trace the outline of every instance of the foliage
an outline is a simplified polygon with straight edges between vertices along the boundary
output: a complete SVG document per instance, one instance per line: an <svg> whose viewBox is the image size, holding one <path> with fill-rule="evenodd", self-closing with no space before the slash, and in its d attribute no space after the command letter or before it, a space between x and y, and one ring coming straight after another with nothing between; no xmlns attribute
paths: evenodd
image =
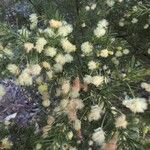
<svg viewBox="0 0 150 150"><path fill-rule="evenodd" d="M0 26L0 80L9 79L13 80L17 86L18 84L31 93L32 97L37 102L40 111L37 118L26 127L22 128L15 124L14 118L10 119L8 124L4 119L0 124L0 137L2 149L11 149L15 150L20 149L25 150L30 149L41 150L49 150L66 149L73 150L77 149L82 150L91 149L95 150L102 149L109 150L110 145L113 150L134 150L149 149L149 135L150 131L149 110L149 97L150 87L149 80L150 72L149 63L150 45L149 41L150 9L150 5L149 1L140 1L134 0L130 1L122 0L96 0L94 1L88 0L26 0L32 13L29 18L19 15L18 20L19 24L12 27L2 19ZM3 99L3 88L0 83L0 101ZM3 103L0 102L0 114L2 114L1 109ZM4 143L6 136L9 140ZM5 9L0 10L5 12Z"/></svg>

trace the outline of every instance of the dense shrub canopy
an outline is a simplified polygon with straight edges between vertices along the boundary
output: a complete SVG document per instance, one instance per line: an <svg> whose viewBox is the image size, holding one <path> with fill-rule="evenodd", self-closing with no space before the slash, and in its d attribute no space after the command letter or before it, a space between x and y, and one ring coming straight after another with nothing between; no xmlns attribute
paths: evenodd
<svg viewBox="0 0 150 150"><path fill-rule="evenodd" d="M0 20L0 105L0 149L27 150L81 150L97 150L101 149L108 150L134 150L148 149L150 145L149 142L150 122L149 118L150 86L149 79L150 73L149 64L150 44L149 40L150 12L150 2L146 0L141 1L131 0L47 0L5 1L0 4Z"/></svg>

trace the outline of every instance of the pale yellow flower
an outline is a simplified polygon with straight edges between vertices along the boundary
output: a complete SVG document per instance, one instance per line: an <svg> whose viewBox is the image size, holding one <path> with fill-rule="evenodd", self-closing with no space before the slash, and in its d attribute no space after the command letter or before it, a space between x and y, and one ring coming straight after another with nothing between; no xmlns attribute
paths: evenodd
<svg viewBox="0 0 150 150"><path fill-rule="evenodd" d="M100 56L105 58L109 56L109 51L106 49L104 49L100 51Z"/></svg>
<svg viewBox="0 0 150 150"><path fill-rule="evenodd" d="M56 55L57 51L57 49L53 47L50 47L50 46L46 48L45 51L45 55L47 56L54 57Z"/></svg>
<svg viewBox="0 0 150 150"><path fill-rule="evenodd" d="M127 124L126 117L125 115L120 115L122 116L117 117L115 123L116 128L126 128Z"/></svg>
<svg viewBox="0 0 150 150"><path fill-rule="evenodd" d="M132 111L132 112L137 113L143 113L147 108L147 103L145 98L140 98L136 97L138 98L128 99L123 101L122 104L124 105Z"/></svg>
<svg viewBox="0 0 150 150"><path fill-rule="evenodd" d="M26 51L26 53L28 53L34 48L34 44L29 42L25 43L24 44L24 48Z"/></svg>
<svg viewBox="0 0 150 150"><path fill-rule="evenodd" d="M31 74L30 76L27 72L23 71L20 75L18 79L18 83L21 85L26 85L27 86L32 85L33 81L32 76L31 78Z"/></svg>
<svg viewBox="0 0 150 150"><path fill-rule="evenodd" d="M99 128L97 129L96 129L94 133L92 135L92 140L98 145L102 145L105 141L105 135L104 131L100 128Z"/></svg>
<svg viewBox="0 0 150 150"><path fill-rule="evenodd" d="M20 71L17 65L13 64L9 64L7 67L7 68L11 74L12 73L14 75L18 75Z"/></svg>
<svg viewBox="0 0 150 150"><path fill-rule="evenodd" d="M13 144L8 138L5 138L1 140L2 146L2 148L7 149L12 149L10 148L14 145Z"/></svg>
<svg viewBox="0 0 150 150"><path fill-rule="evenodd" d="M76 50L76 46L71 43L68 39L62 39L61 41L61 45L65 52L70 53L70 52L74 52Z"/></svg>
<svg viewBox="0 0 150 150"><path fill-rule="evenodd" d="M35 48L39 54L40 53L44 50L44 47L47 43L46 39L44 37L40 37L39 39L38 37Z"/></svg>
<svg viewBox="0 0 150 150"><path fill-rule="evenodd" d="M44 107L49 107L50 105L50 101L48 100L44 100L43 99L42 104Z"/></svg>
<svg viewBox="0 0 150 150"><path fill-rule="evenodd" d="M46 61L42 62L42 65L45 69L50 70L51 69L51 65L47 62Z"/></svg>
<svg viewBox="0 0 150 150"><path fill-rule="evenodd" d="M84 54L88 54L92 52L93 51L93 47L91 43L87 41L87 42L82 43L81 48L81 50Z"/></svg>
<svg viewBox="0 0 150 150"><path fill-rule="evenodd" d="M78 119L76 119L73 124L74 129L77 131L81 130L81 121Z"/></svg>
<svg viewBox="0 0 150 150"><path fill-rule="evenodd" d="M58 28L62 26L62 22L57 20L52 19L49 21L50 27L54 28Z"/></svg>
<svg viewBox="0 0 150 150"><path fill-rule="evenodd" d="M93 76L92 79L92 84L93 84L98 87L100 84L101 86L104 81L104 77L102 76Z"/></svg>

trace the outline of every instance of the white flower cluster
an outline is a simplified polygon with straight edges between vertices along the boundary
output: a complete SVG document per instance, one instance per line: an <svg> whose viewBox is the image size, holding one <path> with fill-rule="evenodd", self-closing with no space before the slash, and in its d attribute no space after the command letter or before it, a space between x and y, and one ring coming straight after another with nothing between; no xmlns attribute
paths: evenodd
<svg viewBox="0 0 150 150"><path fill-rule="evenodd" d="M18 83L21 85L26 85L27 86L32 85L33 81L33 77L39 75L41 71L41 67L37 64L33 64L35 65L32 65L24 69L21 73L18 78Z"/></svg>
<svg viewBox="0 0 150 150"><path fill-rule="evenodd" d="M44 50L44 47L47 43L46 39L44 37L40 37L39 39L38 37L35 48L39 54L40 53Z"/></svg>
<svg viewBox="0 0 150 150"><path fill-rule="evenodd" d="M28 17L31 17L29 19L31 23L30 28L33 29L37 26L38 20L38 18L36 14L32 14Z"/></svg>
<svg viewBox="0 0 150 150"><path fill-rule="evenodd" d="M147 91L148 92L150 92L150 84L143 82L141 83L141 87Z"/></svg>
<svg viewBox="0 0 150 150"><path fill-rule="evenodd" d="M53 47L48 46L45 50L45 55L48 56L52 57L53 58L57 53L57 49Z"/></svg>
<svg viewBox="0 0 150 150"><path fill-rule="evenodd" d="M34 44L30 42L26 42L25 44L24 42L24 48L26 52L27 53L28 53L34 48Z"/></svg>
<svg viewBox="0 0 150 150"><path fill-rule="evenodd" d="M131 110L132 112L137 113L143 113L147 108L147 104L146 99L142 98L135 98L131 99L128 99L123 101L122 104Z"/></svg>
<svg viewBox="0 0 150 150"><path fill-rule="evenodd" d="M106 58L110 55L113 55L113 52L107 49L104 49L100 50L100 51L97 56L102 56L100 57Z"/></svg>
<svg viewBox="0 0 150 150"><path fill-rule="evenodd" d="M18 75L20 71L18 66L14 64L9 64L7 67L7 68L11 74L16 75Z"/></svg>
<svg viewBox="0 0 150 150"><path fill-rule="evenodd" d="M87 42L82 43L81 48L81 52L82 50L83 54L87 55L91 53L93 49L93 47L91 43L87 41Z"/></svg>
<svg viewBox="0 0 150 150"><path fill-rule="evenodd" d="M96 86L97 87L103 84L104 80L104 77L99 75L100 76L96 75L98 76L93 76L93 77L89 75L86 75L84 78L84 82L88 84L92 84Z"/></svg>
<svg viewBox="0 0 150 150"><path fill-rule="evenodd" d="M92 140L98 145L102 145L105 141L105 134L103 130L101 129L103 128L100 128L96 129L94 133L92 135Z"/></svg>
<svg viewBox="0 0 150 150"><path fill-rule="evenodd" d="M94 61L90 61L88 64L88 68L91 70L97 69L98 65L99 64Z"/></svg>
<svg viewBox="0 0 150 150"><path fill-rule="evenodd" d="M57 20L52 19L49 21L50 27L51 27L56 29L61 27L62 26L62 22Z"/></svg>
<svg viewBox="0 0 150 150"><path fill-rule="evenodd" d="M61 42L62 47L66 53L70 53L76 51L76 46L71 43L68 39L62 39Z"/></svg>
<svg viewBox="0 0 150 150"><path fill-rule="evenodd" d="M96 3L92 3L89 7L88 4L85 8L86 11L92 10L96 10L95 9L97 5Z"/></svg>
<svg viewBox="0 0 150 150"><path fill-rule="evenodd" d="M106 33L107 27L108 29L108 24L109 24L107 20L105 19L103 19L98 22L97 27L94 31L94 35L99 38L105 35Z"/></svg>
<svg viewBox="0 0 150 150"><path fill-rule="evenodd" d="M127 124L126 117L123 113L122 115L116 118L115 124L116 128L126 128Z"/></svg>
<svg viewBox="0 0 150 150"><path fill-rule="evenodd" d="M58 35L61 36L65 37L69 35L73 30L73 29L72 25L68 24L67 22L63 21L62 24L63 25L58 28Z"/></svg>
<svg viewBox="0 0 150 150"><path fill-rule="evenodd" d="M94 119L95 121L100 119L101 117L101 115L103 111L102 106L94 105L96 106L91 106L91 110L88 116L88 118L89 122L93 121Z"/></svg>
<svg viewBox="0 0 150 150"><path fill-rule="evenodd" d="M106 4L110 7L113 7L115 3L115 0L106 0Z"/></svg>
<svg viewBox="0 0 150 150"><path fill-rule="evenodd" d="M2 139L1 142L1 148L4 149L11 149L13 145L12 141L9 141L11 140L7 137L6 137Z"/></svg>
<svg viewBox="0 0 150 150"><path fill-rule="evenodd" d="M115 56L111 59L114 64L119 65L119 58L125 55L128 55L130 51L128 50L130 49L124 49L121 47L117 47L117 51L115 52Z"/></svg>

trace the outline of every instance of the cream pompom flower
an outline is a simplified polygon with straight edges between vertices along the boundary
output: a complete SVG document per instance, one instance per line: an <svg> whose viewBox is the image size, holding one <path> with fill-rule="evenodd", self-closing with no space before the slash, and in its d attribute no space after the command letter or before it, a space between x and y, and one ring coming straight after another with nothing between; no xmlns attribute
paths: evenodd
<svg viewBox="0 0 150 150"><path fill-rule="evenodd" d="M62 26L62 22L57 20L52 19L49 21L50 27L54 28L58 28Z"/></svg>
<svg viewBox="0 0 150 150"><path fill-rule="evenodd" d="M116 118L115 124L116 128L126 128L126 127L128 123L126 120L126 116L124 114Z"/></svg>
<svg viewBox="0 0 150 150"><path fill-rule="evenodd" d="M66 63L66 60L63 54L57 54L55 58L55 61L60 64L63 65Z"/></svg>
<svg viewBox="0 0 150 150"><path fill-rule="evenodd" d="M38 18L36 14L31 14L29 17L30 23L31 21L30 28L33 29L37 26L38 20Z"/></svg>
<svg viewBox="0 0 150 150"><path fill-rule="evenodd" d="M71 43L68 39L62 39L61 41L61 45L63 49L64 49L66 53L70 53L76 51L76 46Z"/></svg>
<svg viewBox="0 0 150 150"><path fill-rule="evenodd" d="M53 77L53 71L51 70L49 71L47 71L46 74L48 78L48 80L51 80Z"/></svg>
<svg viewBox="0 0 150 150"><path fill-rule="evenodd" d="M2 139L1 142L2 150L3 148L6 149L12 149L10 148L14 145L13 144L8 138L7 136L6 138Z"/></svg>
<svg viewBox="0 0 150 150"><path fill-rule="evenodd" d="M68 99L64 99L60 101L60 105L61 109L65 110L69 102L69 100ZM67 88L67 90L68 90L68 89ZM65 90L65 92L66 92L66 91Z"/></svg>
<svg viewBox="0 0 150 150"><path fill-rule="evenodd" d="M33 23L37 22L38 19L37 14L31 14L29 17L30 22Z"/></svg>
<svg viewBox="0 0 150 150"><path fill-rule="evenodd" d="M64 56L67 63L71 63L73 60L73 56L69 54L65 54Z"/></svg>
<svg viewBox="0 0 150 150"><path fill-rule="evenodd" d="M14 75L18 75L20 71L17 65L13 64L8 64L7 69L10 70L8 71Z"/></svg>
<svg viewBox="0 0 150 150"><path fill-rule="evenodd" d="M34 48L34 44L29 42L25 43L24 44L24 48L26 51L26 53L28 53Z"/></svg>
<svg viewBox="0 0 150 150"><path fill-rule="evenodd" d="M52 37L56 34L54 32L51 28L47 27L49 28L44 29L44 33L50 37Z"/></svg>
<svg viewBox="0 0 150 150"><path fill-rule="evenodd" d="M81 130L81 121L78 119L76 119L73 124L74 129L77 131Z"/></svg>
<svg viewBox="0 0 150 150"><path fill-rule="evenodd" d="M28 72L24 70L20 75L18 78L18 82L20 85L24 85L28 86L32 85L33 81L31 74L30 76Z"/></svg>
<svg viewBox="0 0 150 150"><path fill-rule="evenodd" d="M106 29L104 28L99 28L97 27L94 31L94 35L97 37L101 37L105 35L106 33Z"/></svg>
<svg viewBox="0 0 150 150"><path fill-rule="evenodd" d="M88 54L92 52L93 48L92 44L91 43L87 41L87 42L82 43L81 47L81 51L85 54Z"/></svg>
<svg viewBox="0 0 150 150"><path fill-rule="evenodd" d="M101 85L102 85L102 84L104 81L104 77L102 76L93 76L92 79L92 84L93 84L97 87Z"/></svg>
<svg viewBox="0 0 150 150"><path fill-rule="evenodd" d="M97 4L95 3L94 2L91 6L91 10L94 10L96 8Z"/></svg>
<svg viewBox="0 0 150 150"><path fill-rule="evenodd" d="M99 21L97 25L97 26L103 28L101 27L106 28L107 28L109 24L107 20L105 19L103 19Z"/></svg>
<svg viewBox="0 0 150 150"><path fill-rule="evenodd" d="M115 1L113 0L107 0L106 2L109 7L112 7L115 3Z"/></svg>
<svg viewBox="0 0 150 150"><path fill-rule="evenodd" d="M97 64L95 61L91 61L88 63L88 67L91 71L92 70L96 69L98 65Z"/></svg>
<svg viewBox="0 0 150 150"><path fill-rule="evenodd" d="M70 85L70 81L68 80L64 80L61 88L62 89L62 93L65 94L67 94L70 90L71 86Z"/></svg>
<svg viewBox="0 0 150 150"><path fill-rule="evenodd" d="M100 51L100 56L106 58L109 56L109 51L106 49L104 49Z"/></svg>
<svg viewBox="0 0 150 150"><path fill-rule="evenodd" d="M61 36L65 37L69 35L73 30L73 29L72 25L68 24L67 22L63 21L63 25L58 29L58 35Z"/></svg>
<svg viewBox="0 0 150 150"><path fill-rule="evenodd" d="M146 99L142 98L140 98L136 97L138 98L128 99L123 101L122 104L131 110L132 112L137 113L143 113L147 108L147 104Z"/></svg>
<svg viewBox="0 0 150 150"><path fill-rule="evenodd" d="M105 19L103 19L99 21L95 30L94 31L94 35L99 38L105 35L106 34L106 30L108 27L108 21Z"/></svg>
<svg viewBox="0 0 150 150"><path fill-rule="evenodd" d="M35 48L39 54L40 53L43 51L44 47L47 43L46 39L44 37L40 37L39 39L38 37Z"/></svg>
<svg viewBox="0 0 150 150"><path fill-rule="evenodd" d="M44 107L49 107L50 105L51 104L49 100L44 100L43 99L42 104Z"/></svg>
<svg viewBox="0 0 150 150"><path fill-rule="evenodd" d="M147 91L148 92L150 92L150 84L143 82L141 83L141 87Z"/></svg>
<svg viewBox="0 0 150 150"><path fill-rule="evenodd" d="M47 61L43 61L42 64L43 68L47 69L48 70L52 69L51 68L50 62L49 64Z"/></svg>
<svg viewBox="0 0 150 150"><path fill-rule="evenodd" d="M70 101L69 99L67 106L64 110L64 111L67 115L69 120L71 121L75 121L77 118L77 111L83 108L84 106L83 101L80 99L71 99Z"/></svg>
<svg viewBox="0 0 150 150"><path fill-rule="evenodd" d="M63 68L63 65L58 63L54 64L53 68L55 72L62 72Z"/></svg>
<svg viewBox="0 0 150 150"><path fill-rule="evenodd" d="M91 108L90 114L89 112L88 118L89 122L90 122L94 120L99 120L101 118L102 108L97 105L93 106Z"/></svg>
<svg viewBox="0 0 150 150"><path fill-rule="evenodd" d="M86 84L88 84L92 83L92 76L88 75L85 75L85 77L83 79Z"/></svg>
<svg viewBox="0 0 150 150"><path fill-rule="evenodd" d="M41 66L38 64L33 64L35 65L31 65L30 68L30 74L34 76L36 76L40 74L41 70Z"/></svg>
<svg viewBox="0 0 150 150"><path fill-rule="evenodd" d="M46 48L45 51L45 55L47 56L54 57L57 53L57 49L53 47L50 47L50 46Z"/></svg>
<svg viewBox="0 0 150 150"><path fill-rule="evenodd" d="M122 52L118 50L115 54L116 57L122 57L123 55L123 53Z"/></svg>
<svg viewBox="0 0 150 150"><path fill-rule="evenodd" d="M92 135L92 140L98 145L102 145L105 141L105 134L103 130L101 129L103 128L100 128L96 129L94 133Z"/></svg>

